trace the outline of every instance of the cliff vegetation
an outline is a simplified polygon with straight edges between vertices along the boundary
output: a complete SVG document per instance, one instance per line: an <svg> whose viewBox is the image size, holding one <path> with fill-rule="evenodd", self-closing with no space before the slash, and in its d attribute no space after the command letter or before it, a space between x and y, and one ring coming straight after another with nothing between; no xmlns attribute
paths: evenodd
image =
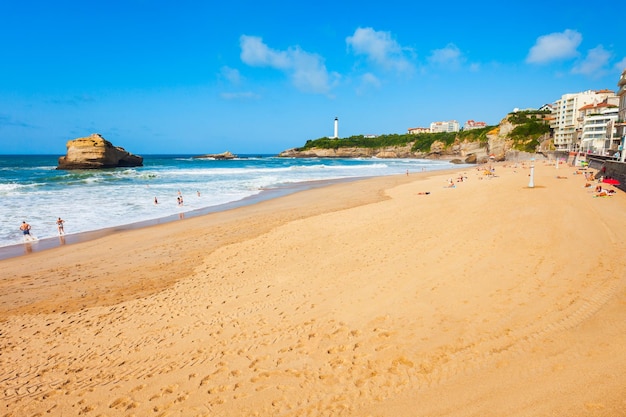
<svg viewBox="0 0 626 417"><path fill-rule="evenodd" d="M550 134L550 127L542 117L537 117L549 115L551 112L517 112L508 114L508 121L515 126L509 135L513 143L512 148L516 150L527 152L534 152L540 144L540 139Z"/></svg>
<svg viewBox="0 0 626 417"><path fill-rule="evenodd" d="M337 139L325 137L306 141L304 146L282 152L279 156L296 157L345 157L358 156L401 157L465 159L466 162L481 162L491 157L503 161L508 151L535 152L540 144L550 137L550 128L545 118L551 112L534 110L510 113L501 121L499 125L457 132L409 134L385 134L374 137L360 135Z"/></svg>

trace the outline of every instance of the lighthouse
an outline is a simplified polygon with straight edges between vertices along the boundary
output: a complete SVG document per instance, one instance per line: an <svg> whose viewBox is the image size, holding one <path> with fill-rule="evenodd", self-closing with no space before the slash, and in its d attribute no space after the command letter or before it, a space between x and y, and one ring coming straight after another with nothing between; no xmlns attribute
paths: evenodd
<svg viewBox="0 0 626 417"><path fill-rule="evenodd" d="M334 122L334 134L333 138L337 139L338 137L338 117L335 117Z"/></svg>

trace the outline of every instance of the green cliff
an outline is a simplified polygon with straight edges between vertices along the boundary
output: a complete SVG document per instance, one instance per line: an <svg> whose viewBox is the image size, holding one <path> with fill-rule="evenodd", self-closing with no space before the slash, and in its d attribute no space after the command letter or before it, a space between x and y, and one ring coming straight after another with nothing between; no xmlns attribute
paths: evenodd
<svg viewBox="0 0 626 417"><path fill-rule="evenodd" d="M490 157L497 160L505 160L508 152L535 152L541 144L544 148L549 144L550 130L547 118L551 112L539 111L522 111L508 114L497 126L489 126L484 128L450 133L394 134L381 135L374 137L354 136L346 138L334 139L326 137L307 141L304 146L287 150L280 153L280 157L318 157L335 158L358 157L449 159L469 163L486 162Z"/></svg>

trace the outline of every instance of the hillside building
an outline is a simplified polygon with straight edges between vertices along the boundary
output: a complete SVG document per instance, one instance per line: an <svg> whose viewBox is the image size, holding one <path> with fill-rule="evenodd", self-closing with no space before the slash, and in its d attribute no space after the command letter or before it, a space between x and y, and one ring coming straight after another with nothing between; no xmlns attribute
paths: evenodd
<svg viewBox="0 0 626 417"><path fill-rule="evenodd" d="M430 128L424 127L418 127L414 128L409 128L408 130L408 134L413 134L430 133Z"/></svg>
<svg viewBox="0 0 626 417"><path fill-rule="evenodd" d="M463 127L463 130L470 130L483 128L487 126L486 122L477 121L471 120L467 120L469 121L466 121Z"/></svg>
<svg viewBox="0 0 626 417"><path fill-rule="evenodd" d="M432 122L430 125L430 133L453 132L458 132L460 129L460 124L455 120L449 120L451 121L446 121Z"/></svg>
<svg viewBox="0 0 626 417"><path fill-rule="evenodd" d="M614 92L610 90L601 90L597 91L591 90L582 92L566 94L554 103L552 110L553 117L551 121L551 127L554 132L554 145L557 150L567 150L569 151L578 150L580 146L579 139L579 133L582 129L583 119L580 114L580 108L588 104L597 103L601 102L610 96L614 96Z"/></svg>
<svg viewBox="0 0 626 417"><path fill-rule="evenodd" d="M582 126L580 133L580 151L603 155L612 154L616 152L619 144L614 140L618 138L614 124L618 120L619 100L618 96L611 96L599 103L587 104L579 109Z"/></svg>
<svg viewBox="0 0 626 417"><path fill-rule="evenodd" d="M543 105L538 109L538 111L543 112L543 111L548 112L552 112L553 110L553 106L551 103L547 103Z"/></svg>
<svg viewBox="0 0 626 417"><path fill-rule="evenodd" d="M616 94L619 100L618 113L618 117L615 124L617 137L620 142L618 146L619 158L623 163L626 159L626 151L625 153L626 145L626 69L624 69L618 82L618 90Z"/></svg>

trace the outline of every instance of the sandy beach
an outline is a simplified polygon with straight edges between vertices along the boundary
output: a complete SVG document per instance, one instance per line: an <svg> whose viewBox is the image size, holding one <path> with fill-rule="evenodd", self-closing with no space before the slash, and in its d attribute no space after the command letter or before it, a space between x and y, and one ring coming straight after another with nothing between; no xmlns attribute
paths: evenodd
<svg viewBox="0 0 626 417"><path fill-rule="evenodd" d="M533 188L529 188L529 165L497 164L494 178L478 168L374 178L314 189L223 212L135 230L0 261L0 416L512 416L626 416L626 194L594 198L593 188L585 188L585 178L571 167L535 162ZM455 188L447 187L447 179L453 178Z"/></svg>

